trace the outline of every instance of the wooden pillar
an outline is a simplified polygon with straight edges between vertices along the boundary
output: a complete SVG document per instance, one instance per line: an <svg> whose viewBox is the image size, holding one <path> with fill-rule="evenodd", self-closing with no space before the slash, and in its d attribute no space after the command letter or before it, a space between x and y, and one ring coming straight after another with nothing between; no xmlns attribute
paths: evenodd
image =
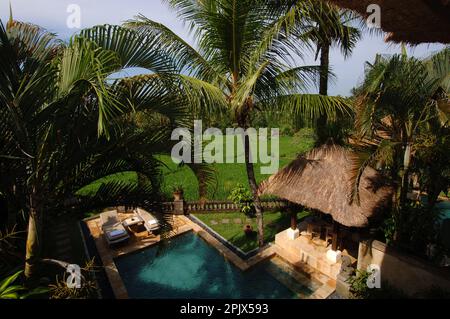
<svg viewBox="0 0 450 319"><path fill-rule="evenodd" d="M297 224L297 210L292 208L289 209L289 210L291 217L291 228L292 230L296 230L298 225Z"/></svg>
<svg viewBox="0 0 450 319"><path fill-rule="evenodd" d="M338 223L333 221L333 227L332 244L331 248L333 251L337 251L338 249L338 243L339 229L339 225Z"/></svg>

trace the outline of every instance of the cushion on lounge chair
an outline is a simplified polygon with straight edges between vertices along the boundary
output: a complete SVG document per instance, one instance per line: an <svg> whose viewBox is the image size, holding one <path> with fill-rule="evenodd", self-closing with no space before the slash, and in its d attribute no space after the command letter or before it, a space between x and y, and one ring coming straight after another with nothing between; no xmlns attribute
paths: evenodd
<svg viewBox="0 0 450 319"><path fill-rule="evenodd" d="M127 235L127 232L125 230L121 229L116 229L106 233L112 239L114 239L120 237L124 237L122 236Z"/></svg>
<svg viewBox="0 0 450 319"><path fill-rule="evenodd" d="M136 211L137 215L141 217L144 221L145 222L144 224L145 228L149 231L153 231L159 229L159 223L157 219L151 214L143 209L137 208Z"/></svg>
<svg viewBox="0 0 450 319"><path fill-rule="evenodd" d="M118 214L116 210L105 212L100 214L100 219L101 227L104 233L106 239L110 245L118 243L123 242L129 239L129 236L125 229L119 220Z"/></svg>

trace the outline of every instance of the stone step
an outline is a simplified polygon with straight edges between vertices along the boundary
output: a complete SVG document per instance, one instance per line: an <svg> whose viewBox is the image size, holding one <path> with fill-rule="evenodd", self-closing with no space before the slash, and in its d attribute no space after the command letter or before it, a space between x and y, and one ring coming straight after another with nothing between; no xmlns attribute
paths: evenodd
<svg viewBox="0 0 450 319"><path fill-rule="evenodd" d="M314 270L313 270L305 264L302 264L302 267L296 267L290 264L279 257L271 258L272 263L287 273L297 281L312 290L315 290L321 286L320 282L314 278L316 274Z"/></svg>
<svg viewBox="0 0 450 319"><path fill-rule="evenodd" d="M279 270L281 269L274 264L269 262L265 267L265 269L269 275L270 275L285 286L290 290L296 294L299 298L304 299L308 298L309 295L313 293L313 291L304 285L300 283L287 273Z"/></svg>

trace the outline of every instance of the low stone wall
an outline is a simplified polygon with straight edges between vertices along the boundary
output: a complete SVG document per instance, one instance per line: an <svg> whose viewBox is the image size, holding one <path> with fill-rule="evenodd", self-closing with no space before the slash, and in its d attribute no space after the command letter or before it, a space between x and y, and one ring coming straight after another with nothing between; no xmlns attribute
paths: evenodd
<svg viewBox="0 0 450 319"><path fill-rule="evenodd" d="M326 257L327 247L313 244L306 236L301 236L294 240L290 239L287 233L288 229L275 235L275 246L278 248L277 253L285 259L294 265L299 265L306 264L314 269L335 280L340 272L342 266L342 262L341 260L336 263L329 261Z"/></svg>
<svg viewBox="0 0 450 319"><path fill-rule="evenodd" d="M421 294L434 287L438 287L446 291L450 291L450 279L449 275L437 267L425 261L398 251L378 241L362 241L359 246L357 269L362 270L366 270L368 265L375 264L380 267L381 282L386 281L394 287L412 296Z"/></svg>
<svg viewBox="0 0 450 319"><path fill-rule="evenodd" d="M204 213L215 212L235 212L240 210L238 205L230 201L197 201L187 202L183 200L178 200L173 202L166 202L162 203L162 208L164 212L178 214ZM262 200L261 204L264 210L269 210L284 209L288 207L288 202L283 200Z"/></svg>

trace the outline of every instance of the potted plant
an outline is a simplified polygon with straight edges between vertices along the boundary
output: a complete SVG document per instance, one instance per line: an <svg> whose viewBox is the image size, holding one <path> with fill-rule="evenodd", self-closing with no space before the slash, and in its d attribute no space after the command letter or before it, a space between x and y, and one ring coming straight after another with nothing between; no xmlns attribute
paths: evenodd
<svg viewBox="0 0 450 319"><path fill-rule="evenodd" d="M184 192L183 187L181 185L177 185L173 187L173 196L175 201L178 201L183 200L183 196Z"/></svg>
<svg viewBox="0 0 450 319"><path fill-rule="evenodd" d="M244 227L244 229L243 229L246 236L250 236L253 235L254 231L253 232L253 228L250 224L246 224Z"/></svg>

